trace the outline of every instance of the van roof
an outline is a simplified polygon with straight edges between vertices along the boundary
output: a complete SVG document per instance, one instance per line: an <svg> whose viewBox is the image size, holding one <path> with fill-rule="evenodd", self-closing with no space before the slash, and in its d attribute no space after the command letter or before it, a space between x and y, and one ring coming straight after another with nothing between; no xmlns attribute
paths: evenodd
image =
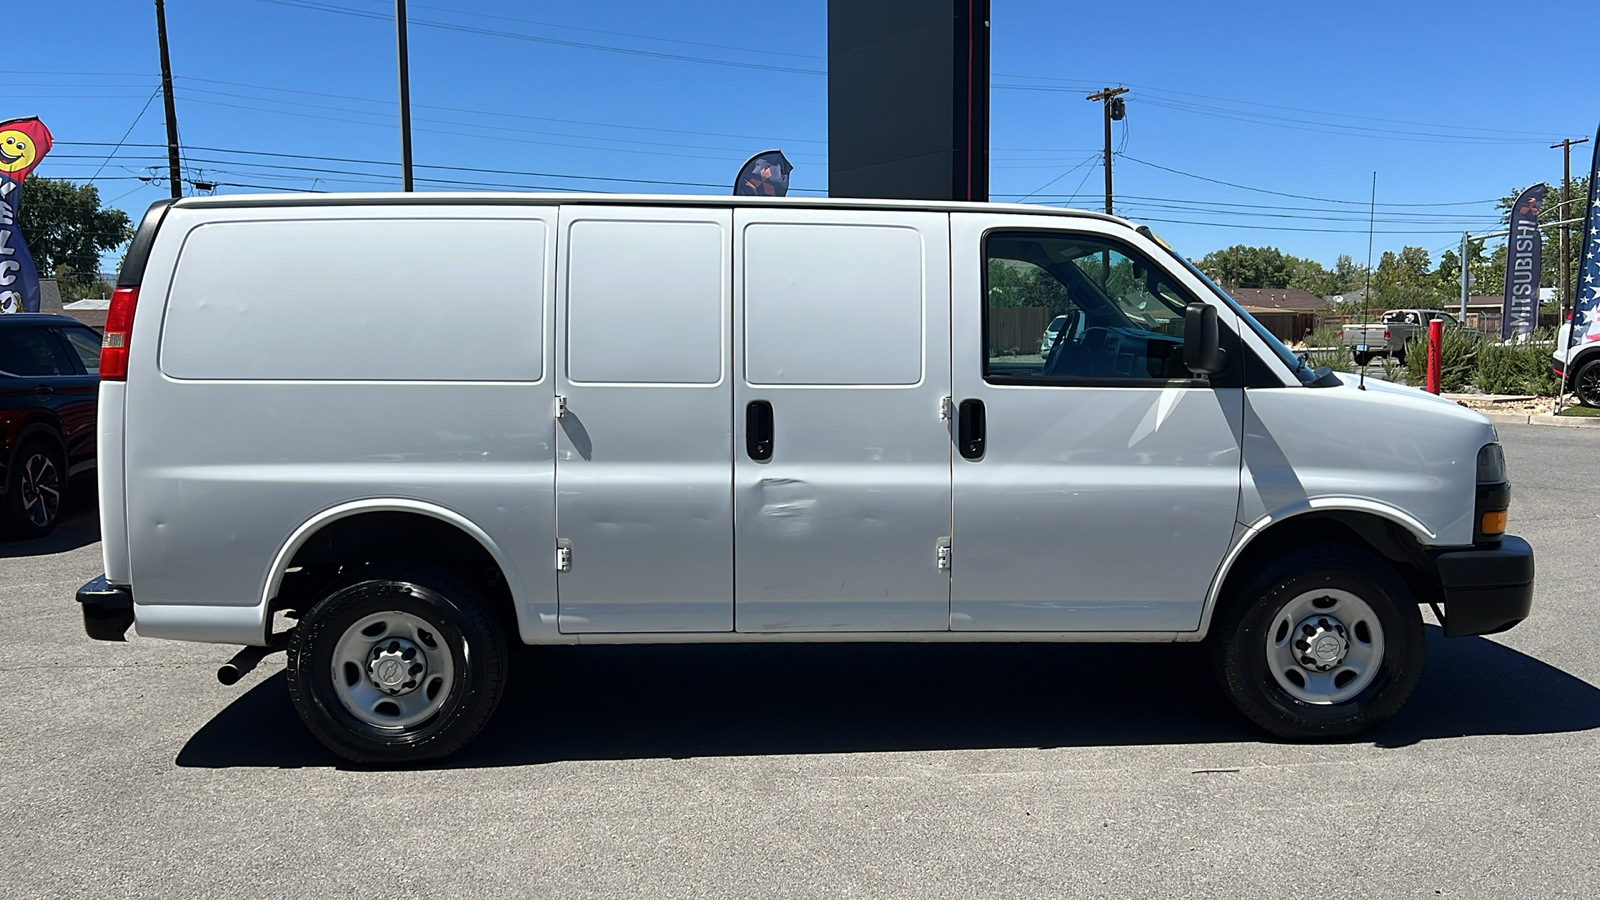
<svg viewBox="0 0 1600 900"><path fill-rule="evenodd" d="M737 196L700 194L690 195L594 193L468 192L426 192L232 194L220 196L183 198L173 205L178 208L216 208L364 205L554 205L558 204L746 207L777 206L792 208L1002 212L1098 219L1133 228L1128 220L1096 212L1030 204L854 198Z"/></svg>

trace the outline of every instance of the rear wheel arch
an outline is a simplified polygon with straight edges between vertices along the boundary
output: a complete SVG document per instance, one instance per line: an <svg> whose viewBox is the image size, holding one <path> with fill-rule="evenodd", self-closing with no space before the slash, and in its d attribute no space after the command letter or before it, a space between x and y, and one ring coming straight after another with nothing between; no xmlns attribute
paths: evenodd
<svg viewBox="0 0 1600 900"><path fill-rule="evenodd" d="M40 439L49 443L65 462L66 448L60 423L51 418L40 415L29 420L18 429L10 450L13 458L24 443L31 439ZM12 461L6 460L8 464Z"/></svg>
<svg viewBox="0 0 1600 900"><path fill-rule="evenodd" d="M301 525L278 552L263 591L264 629L270 633L273 612L289 609L303 611L315 603L330 584L363 567L400 560L433 566L456 573L473 584L491 605L497 622L510 637L517 634L517 606L524 593L507 556L482 528L454 511L415 500L362 501L333 508Z"/></svg>

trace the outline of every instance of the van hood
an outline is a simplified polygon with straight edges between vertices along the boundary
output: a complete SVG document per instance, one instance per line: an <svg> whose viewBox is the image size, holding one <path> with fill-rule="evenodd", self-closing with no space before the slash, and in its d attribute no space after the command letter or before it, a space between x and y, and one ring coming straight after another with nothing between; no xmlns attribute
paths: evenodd
<svg viewBox="0 0 1600 900"><path fill-rule="evenodd" d="M1489 421L1485 416L1458 403L1430 393L1419 388L1389 382L1369 376L1365 379L1365 390L1360 389L1361 380L1358 375L1346 373L1336 373L1343 385L1335 390L1349 391L1356 394L1370 394L1374 400L1389 406L1407 406L1415 408L1419 413L1448 416L1457 420L1489 425Z"/></svg>

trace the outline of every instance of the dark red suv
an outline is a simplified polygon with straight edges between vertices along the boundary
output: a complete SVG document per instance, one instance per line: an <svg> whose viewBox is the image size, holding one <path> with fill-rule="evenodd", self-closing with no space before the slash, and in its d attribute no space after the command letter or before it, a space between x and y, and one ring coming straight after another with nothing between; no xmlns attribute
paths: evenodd
<svg viewBox="0 0 1600 900"><path fill-rule="evenodd" d="M8 536L26 539L45 536L55 528L70 481L92 481L96 460L96 424L100 333L68 316L40 314L0 315L0 529Z"/></svg>

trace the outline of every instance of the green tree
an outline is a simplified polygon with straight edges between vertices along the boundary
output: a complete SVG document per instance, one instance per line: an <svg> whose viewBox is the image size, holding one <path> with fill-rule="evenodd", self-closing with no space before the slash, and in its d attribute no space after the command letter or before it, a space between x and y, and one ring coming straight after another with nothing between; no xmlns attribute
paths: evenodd
<svg viewBox="0 0 1600 900"><path fill-rule="evenodd" d="M1440 308L1450 295L1440 289L1437 277L1433 270L1428 252L1424 248L1407 246L1398 253L1385 251L1372 275L1372 302L1374 307L1395 308Z"/></svg>
<svg viewBox="0 0 1600 900"><path fill-rule="evenodd" d="M1207 275L1224 287L1252 288L1299 289L1324 297L1353 290L1361 285L1364 274L1348 255L1341 255L1332 271L1316 261L1285 254L1273 247L1253 247L1237 245L1210 253L1196 263Z"/></svg>
<svg viewBox="0 0 1600 900"><path fill-rule="evenodd" d="M1293 258L1272 247L1254 247L1236 245L1227 249L1210 252L1195 265L1220 285L1226 288L1287 288L1293 271Z"/></svg>
<svg viewBox="0 0 1600 900"><path fill-rule="evenodd" d="M119 246L131 238L133 229L126 212L101 206L98 190L91 184L80 185L66 180L34 177L25 182L18 218L24 238L41 276L57 278L65 298L78 299L93 289L101 254Z"/></svg>

